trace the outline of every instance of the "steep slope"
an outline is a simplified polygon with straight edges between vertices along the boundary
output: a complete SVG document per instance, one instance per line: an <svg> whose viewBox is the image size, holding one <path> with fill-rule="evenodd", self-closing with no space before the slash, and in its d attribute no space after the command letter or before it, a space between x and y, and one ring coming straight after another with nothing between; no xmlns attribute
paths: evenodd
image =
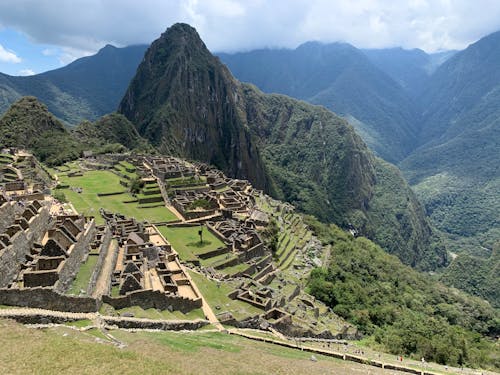
<svg viewBox="0 0 500 375"><path fill-rule="evenodd" d="M96 147L100 147L112 144L119 144L130 150L135 149L139 149L145 151L151 148L147 141L140 137L135 127L127 118L120 114L114 113L103 116L93 123L85 121L72 130L72 135L81 142L88 145Z"/></svg>
<svg viewBox="0 0 500 375"><path fill-rule="evenodd" d="M139 132L162 152L205 161L213 164L232 176L250 179L257 188L269 188L269 180L258 150L249 131L244 125L237 110L238 94L238 85L229 72L218 60L212 56L195 31L189 25L177 24L169 29L150 46L119 107L119 111L138 127Z"/></svg>
<svg viewBox="0 0 500 375"><path fill-rule="evenodd" d="M458 53L441 66L433 76L421 100L425 109L420 135L422 146L400 164L402 168L424 203L431 217L438 227L448 233L461 236L482 236L489 231L489 235L498 237L500 230L500 199L500 149L500 70L497 65L500 58L500 33L494 33L469 46L466 50Z"/></svg>
<svg viewBox="0 0 500 375"><path fill-rule="evenodd" d="M418 96L422 91L430 77L439 66L456 53L456 51L448 51L429 54L419 49L413 49L409 50L398 47L399 48L375 49L369 49L363 50L363 53L380 69L390 76L408 92L412 98Z"/></svg>
<svg viewBox="0 0 500 375"><path fill-rule="evenodd" d="M50 113L45 105L41 103L34 97L23 97L12 105L0 119L0 147L11 147L24 148L30 150L43 162L49 165L58 165L70 160L80 157L83 150L91 150L96 153L115 152L136 149L143 151L152 151L152 148L147 141L140 137L135 128L124 116L117 114L105 116L94 123L84 122L71 131L65 128L63 124Z"/></svg>
<svg viewBox="0 0 500 375"><path fill-rule="evenodd" d="M444 283L463 290L470 294L482 297L488 300L495 308L500 308L500 239L494 246L491 254L488 258L474 256L467 254L461 254L455 259L446 270L442 278Z"/></svg>
<svg viewBox="0 0 500 375"><path fill-rule="evenodd" d="M498 312L485 301L448 287L421 273L402 265L398 259L383 252L381 248L365 238L356 238L332 225L329 226L310 220L310 224L323 242L332 245L329 255L332 261L327 266L313 270L309 283L309 292L332 308L335 312L358 326L361 331L373 335L366 341L399 355L416 354L417 358L455 365L479 363L484 367L488 361L490 368L498 367L498 358L494 340L481 340L478 333L494 337L499 333ZM479 352L487 348L489 353Z"/></svg>
<svg viewBox="0 0 500 375"><path fill-rule="evenodd" d="M41 160L50 164L61 162L78 157L79 153L79 148L66 129L48 110L46 106L41 103L34 97L23 97L12 105L4 115L0 119L0 147L14 147L32 149L37 157Z"/></svg>
<svg viewBox="0 0 500 375"><path fill-rule="evenodd" d="M133 46L122 48L118 48L108 45L100 50L96 55L82 58L77 60L65 67L37 75L25 77L16 77L0 74L0 113L4 111L15 101L23 96L30 95L39 98L49 109L56 116L68 124L75 125L84 120L94 120L107 113L114 112L144 54L146 46Z"/></svg>
<svg viewBox="0 0 500 375"><path fill-rule="evenodd" d="M321 107L314 106L280 95L265 95L253 86L239 83L219 60L210 54L194 29L184 24L176 24L168 29L149 49L118 110L137 126L140 134L159 147L161 151L212 163L232 176L248 178L257 186L294 204L302 210L317 215L323 220L356 227L361 233L380 240L387 250L399 255L405 263L424 268L433 268L446 262L444 249L431 249L432 233L424 217L422 209L401 177L375 158L348 123ZM387 197L385 193L389 187L396 187L406 193L400 197ZM402 229L398 236L389 227L395 226ZM380 206L383 211L377 211L371 207Z"/></svg>
<svg viewBox="0 0 500 375"><path fill-rule="evenodd" d="M262 50L233 54L219 54L222 60L239 80L253 83L266 93L280 93L322 105L340 115L348 117L370 147L385 159L394 162L400 160L412 150L415 142L414 123L415 114L410 99L401 86L374 65L361 51L350 45L341 43L325 44L308 42L293 50Z"/></svg>

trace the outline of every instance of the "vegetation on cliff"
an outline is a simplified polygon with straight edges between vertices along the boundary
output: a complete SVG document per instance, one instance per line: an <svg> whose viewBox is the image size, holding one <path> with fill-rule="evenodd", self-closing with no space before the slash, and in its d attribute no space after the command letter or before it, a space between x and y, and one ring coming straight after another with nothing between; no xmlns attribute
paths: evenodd
<svg viewBox="0 0 500 375"><path fill-rule="evenodd" d="M481 338L481 334L495 337L500 331L500 322L498 313L488 303L446 286L404 265L395 257L387 254L377 245L365 238L356 238L333 225L322 224L310 216L307 220L324 244L331 244L329 263L327 267L314 269L309 284L309 290L314 296L327 304L338 314L355 324L370 337L371 343L395 354L410 355L442 363L457 365L465 364L475 366L487 364L492 367L500 367L500 363L495 355L495 344L487 339Z"/></svg>

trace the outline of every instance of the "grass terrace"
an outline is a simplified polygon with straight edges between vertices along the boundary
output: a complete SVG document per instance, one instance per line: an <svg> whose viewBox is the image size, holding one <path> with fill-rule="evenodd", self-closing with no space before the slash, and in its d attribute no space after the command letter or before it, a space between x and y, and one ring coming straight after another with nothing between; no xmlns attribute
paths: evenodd
<svg viewBox="0 0 500 375"><path fill-rule="evenodd" d="M69 188L59 189L74 206L77 211L86 215L96 216L96 224L103 224L104 220L99 214L99 207L114 212L118 212L129 217L134 217L138 220L147 220L151 222L168 222L177 220L176 216L164 206L148 207L143 208L139 206L138 202L130 193L126 192L126 188L120 184L120 177L110 171L102 170L97 171L86 171L83 176L69 177L66 175L59 175L60 184ZM82 193L75 192L74 188L82 188ZM97 194L110 194L117 193L110 195L100 196Z"/></svg>
<svg viewBox="0 0 500 375"><path fill-rule="evenodd" d="M172 227L162 226L158 228L160 231L171 244L178 253L180 258L185 261L197 259L197 255L217 249L226 245L211 233L205 226L203 229L203 243L200 243L198 232L200 228L199 226L187 227Z"/></svg>
<svg viewBox="0 0 500 375"><path fill-rule="evenodd" d="M230 312L236 319L240 320L250 316L261 315L264 311L242 301L230 299L227 295L235 289L228 282L218 283L207 278L205 276L193 271L188 271L191 277L203 296L216 314L225 311Z"/></svg>
<svg viewBox="0 0 500 375"><path fill-rule="evenodd" d="M71 294L78 295L80 294L82 290L86 292L91 277L99 256L96 254L90 254L87 259L85 263L81 266L78 272L76 277L67 293L67 294Z"/></svg>

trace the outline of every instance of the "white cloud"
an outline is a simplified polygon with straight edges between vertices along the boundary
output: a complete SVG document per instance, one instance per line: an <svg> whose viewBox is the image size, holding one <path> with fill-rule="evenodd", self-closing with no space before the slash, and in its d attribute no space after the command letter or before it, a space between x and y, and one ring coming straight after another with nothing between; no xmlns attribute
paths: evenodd
<svg viewBox="0 0 500 375"><path fill-rule="evenodd" d="M10 51L6 49L0 44L0 61L4 62L13 63L20 63L22 60L12 51Z"/></svg>
<svg viewBox="0 0 500 375"><path fill-rule="evenodd" d="M57 50L52 48L47 48L43 50L42 49L42 54L45 56L53 56L57 54Z"/></svg>
<svg viewBox="0 0 500 375"><path fill-rule="evenodd" d="M31 69L23 69L19 71L19 75L24 76L28 76L33 75L36 73Z"/></svg>
<svg viewBox="0 0 500 375"><path fill-rule="evenodd" d="M326 42L345 41L360 47L383 47L402 46L408 48L418 47L428 51L461 48L487 34L500 29L500 2L496 0L415 0L404 1L384 0L143 0L71 0L2 0L0 4L0 24L19 30L29 36L33 41L72 49L71 56L84 55L90 51L94 52L108 42L120 46L141 43L149 43L158 37L167 27L176 22L186 22L196 27L209 48L214 51L230 51L279 46L292 47L309 40L317 40Z"/></svg>

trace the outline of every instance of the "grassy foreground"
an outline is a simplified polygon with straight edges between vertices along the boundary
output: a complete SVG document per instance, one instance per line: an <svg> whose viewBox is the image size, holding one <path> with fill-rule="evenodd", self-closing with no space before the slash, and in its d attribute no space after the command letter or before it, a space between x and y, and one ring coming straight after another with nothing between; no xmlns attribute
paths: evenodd
<svg viewBox="0 0 500 375"><path fill-rule="evenodd" d="M126 346L121 349L113 345L98 331L81 332L61 327L42 330L30 329L11 321L0 321L0 344L3 349L0 353L0 374L51 374L60 373L83 374L108 374L112 373L129 374L321 374L329 373L340 374L384 374L379 369L316 355L317 362L310 361L310 353L253 341L230 335L206 331L185 333L165 332L156 333L148 332L131 333L123 331L111 331L112 335Z"/></svg>

